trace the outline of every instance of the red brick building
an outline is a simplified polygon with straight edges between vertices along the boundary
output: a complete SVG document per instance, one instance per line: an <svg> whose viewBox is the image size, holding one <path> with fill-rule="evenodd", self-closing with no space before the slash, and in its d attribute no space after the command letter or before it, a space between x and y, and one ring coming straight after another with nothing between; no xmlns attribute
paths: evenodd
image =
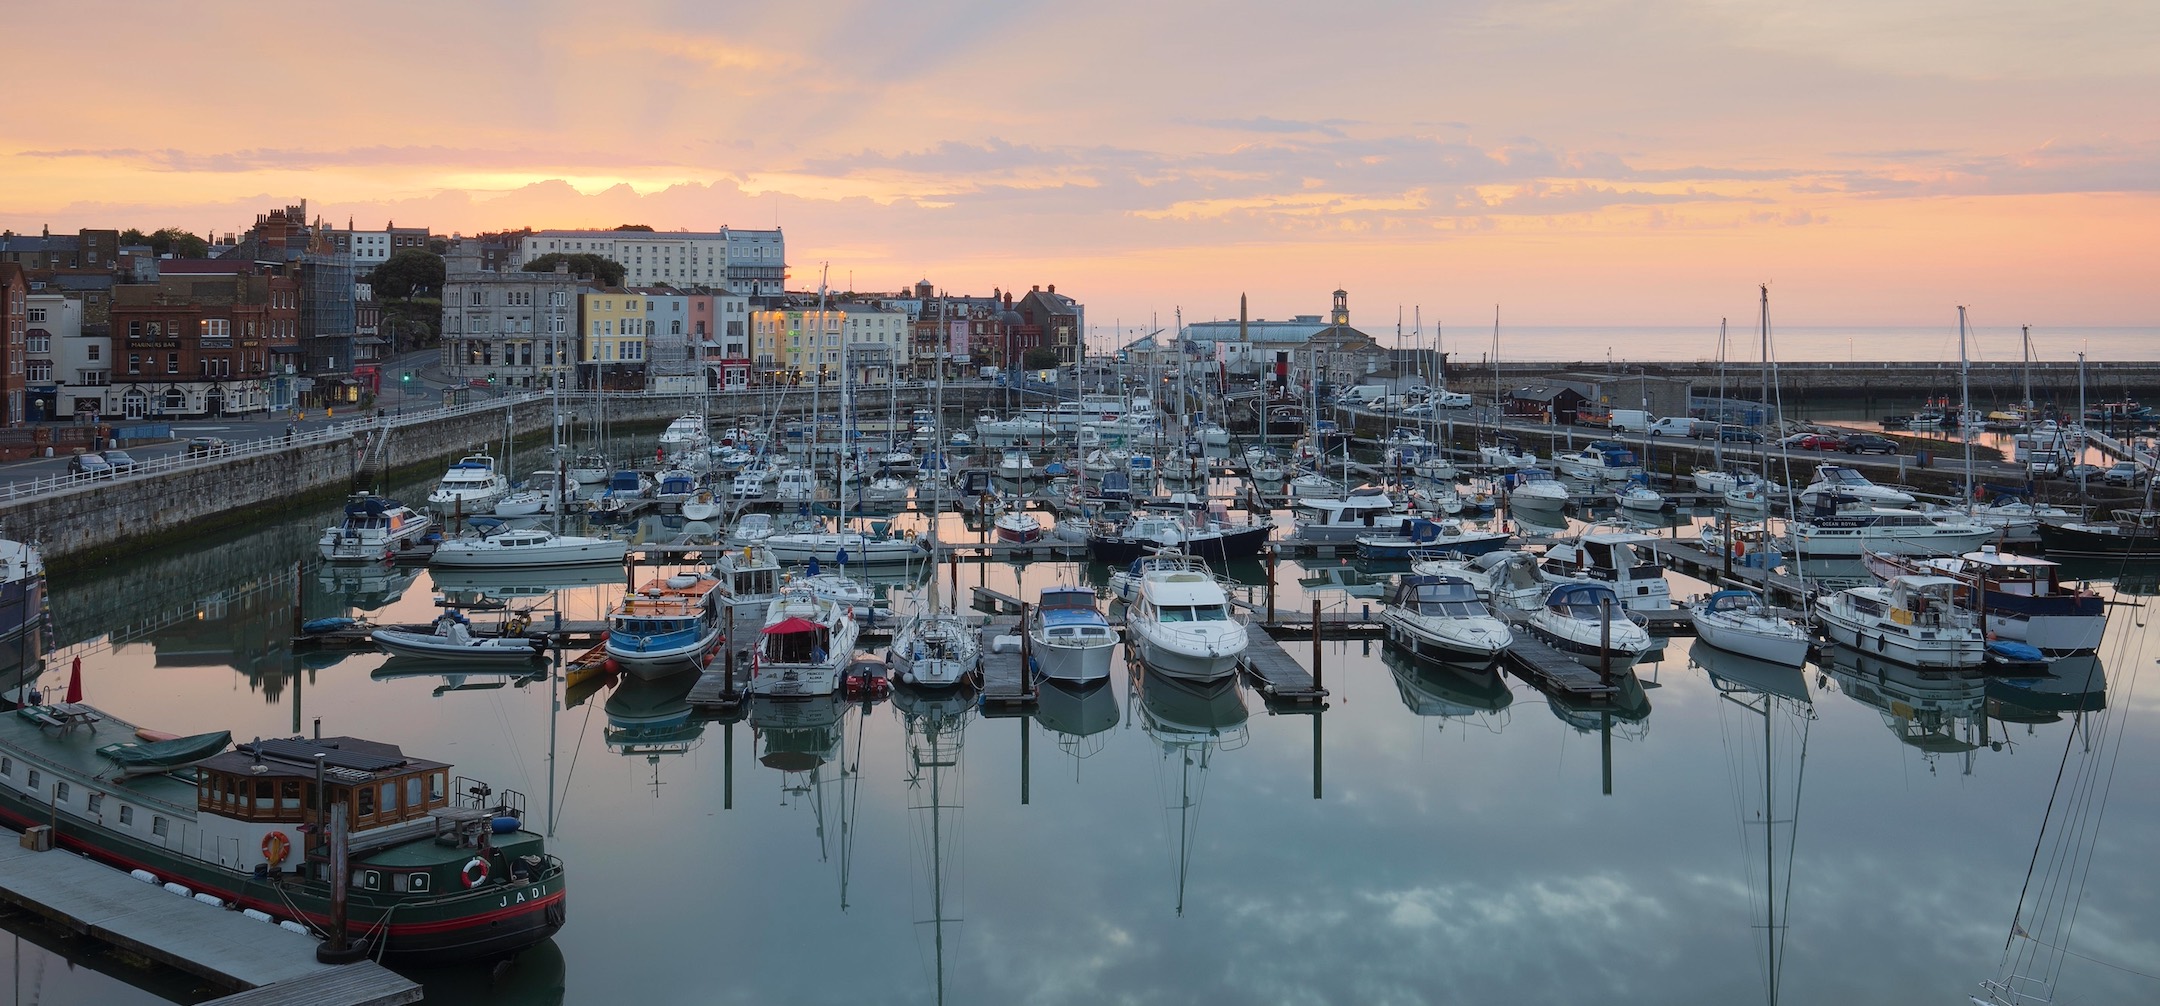
<svg viewBox="0 0 2160 1006"><path fill-rule="evenodd" d="M4 340L0 340L0 422L9 427L21 426L25 419L27 383L26 378L26 343L28 324L28 283L24 267L11 262L0 262L0 333L4 333Z"/></svg>
<svg viewBox="0 0 2160 1006"><path fill-rule="evenodd" d="M292 343L299 324L300 283L286 271L233 260L166 260L158 283L116 286L110 315L114 362L112 378L119 413L135 419L146 416L212 416L264 412L270 409L271 345Z"/></svg>

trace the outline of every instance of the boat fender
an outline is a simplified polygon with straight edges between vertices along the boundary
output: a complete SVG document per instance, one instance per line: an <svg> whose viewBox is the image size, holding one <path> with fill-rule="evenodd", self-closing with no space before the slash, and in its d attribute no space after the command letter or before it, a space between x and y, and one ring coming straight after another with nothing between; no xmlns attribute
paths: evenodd
<svg viewBox="0 0 2160 1006"><path fill-rule="evenodd" d="M217 895L206 893L198 893L193 896L193 900L215 907L224 908L224 903Z"/></svg>
<svg viewBox="0 0 2160 1006"><path fill-rule="evenodd" d="M491 824L491 829L493 833L498 835L515 833L521 828L521 822L516 816L504 815L493 818Z"/></svg>
<svg viewBox="0 0 2160 1006"><path fill-rule="evenodd" d="M1731 545L1732 555L1737 559L1745 558L1747 551L1746 545L1744 541L1736 538Z"/></svg>
<svg viewBox="0 0 2160 1006"><path fill-rule="evenodd" d="M282 831L271 831L264 836L261 842L261 851L267 863L274 867L282 863L287 856L290 848L290 841Z"/></svg>
<svg viewBox="0 0 2160 1006"><path fill-rule="evenodd" d="M479 886L486 881L489 871L489 867L485 859L477 856L467 861L461 869L460 878L463 886L469 889Z"/></svg>
<svg viewBox="0 0 2160 1006"><path fill-rule="evenodd" d="M297 922L290 920L282 920L277 923L280 928L304 935L313 936L314 934L305 926Z"/></svg>
<svg viewBox="0 0 2160 1006"><path fill-rule="evenodd" d="M130 872L130 876L143 882L153 884L158 884L159 882L156 876L148 871L139 869L135 869Z"/></svg>
<svg viewBox="0 0 2160 1006"><path fill-rule="evenodd" d="M172 883L168 882L162 886L166 891L185 898L191 898L193 893L190 889L177 883Z"/></svg>
<svg viewBox="0 0 2160 1006"><path fill-rule="evenodd" d="M255 921L267 924L273 924L275 921L272 916L253 908L247 908L242 910L241 914L245 917Z"/></svg>

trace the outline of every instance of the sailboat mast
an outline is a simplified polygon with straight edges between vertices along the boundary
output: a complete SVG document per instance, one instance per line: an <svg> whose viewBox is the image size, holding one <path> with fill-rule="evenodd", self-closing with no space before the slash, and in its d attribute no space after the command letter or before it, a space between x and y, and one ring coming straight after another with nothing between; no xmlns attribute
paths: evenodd
<svg viewBox="0 0 2160 1006"><path fill-rule="evenodd" d="M1961 437L1964 443L1964 460L1967 483L1965 489L1965 504L1969 515L1973 513L1976 489L1972 443L1973 437L1973 410L1970 402L1969 363L1966 342L1966 308L1960 304L1958 308L1961 394L1960 414L1958 418Z"/></svg>
<svg viewBox="0 0 2160 1006"><path fill-rule="evenodd" d="M1772 738L1771 712L1776 702L1767 691L1763 697L1762 715L1764 730L1764 769L1763 774L1766 896L1765 901L1766 923L1764 927L1766 944L1766 961L1770 1003L1775 1006L1778 992L1777 931L1775 915L1776 897L1776 876L1774 846L1776 808L1773 801Z"/></svg>
<svg viewBox="0 0 2160 1006"><path fill-rule="evenodd" d="M1722 445L1724 438L1722 427L1726 412L1726 391L1727 319L1721 317L1718 347L1718 377L1719 383L1718 402L1715 421L1719 427L1718 433L1713 440L1713 466L1723 472Z"/></svg>

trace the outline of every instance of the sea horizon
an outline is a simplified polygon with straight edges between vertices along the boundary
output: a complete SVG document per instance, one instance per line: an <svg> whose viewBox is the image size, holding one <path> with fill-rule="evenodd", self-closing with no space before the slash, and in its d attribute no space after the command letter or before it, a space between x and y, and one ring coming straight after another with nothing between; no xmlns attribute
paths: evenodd
<svg viewBox="0 0 2160 1006"><path fill-rule="evenodd" d="M1681 362L1714 362L1719 355L1716 325L1554 326L1501 326L1500 351L1502 361L1527 362ZM1913 362L1958 360L1958 333L1954 325L1774 326L1771 331L1772 354L1778 362ZM2082 350L2089 362L2160 361L2160 326L2079 326L2032 330L2032 359L2036 362L2074 362ZM2019 362L2024 358L2020 329L1995 327L1968 329L1968 357L1975 363ZM1482 332L1449 329L1442 333L1440 347L1457 365L1491 361L1493 337L1489 327ZM1737 365L1761 360L1760 337L1754 329L1728 328L1727 360ZM1412 346L1416 340L1407 332L1398 343L1391 326L1386 332L1366 330L1384 345Z"/></svg>

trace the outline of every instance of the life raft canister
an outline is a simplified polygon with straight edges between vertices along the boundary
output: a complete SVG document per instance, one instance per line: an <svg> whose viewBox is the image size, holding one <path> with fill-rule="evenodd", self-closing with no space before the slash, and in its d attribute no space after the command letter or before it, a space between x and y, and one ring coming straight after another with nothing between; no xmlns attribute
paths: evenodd
<svg viewBox="0 0 2160 1006"><path fill-rule="evenodd" d="M476 856L468 861L461 869L461 880L465 888L476 887L485 882L489 873L489 867L487 862L484 858Z"/></svg>

